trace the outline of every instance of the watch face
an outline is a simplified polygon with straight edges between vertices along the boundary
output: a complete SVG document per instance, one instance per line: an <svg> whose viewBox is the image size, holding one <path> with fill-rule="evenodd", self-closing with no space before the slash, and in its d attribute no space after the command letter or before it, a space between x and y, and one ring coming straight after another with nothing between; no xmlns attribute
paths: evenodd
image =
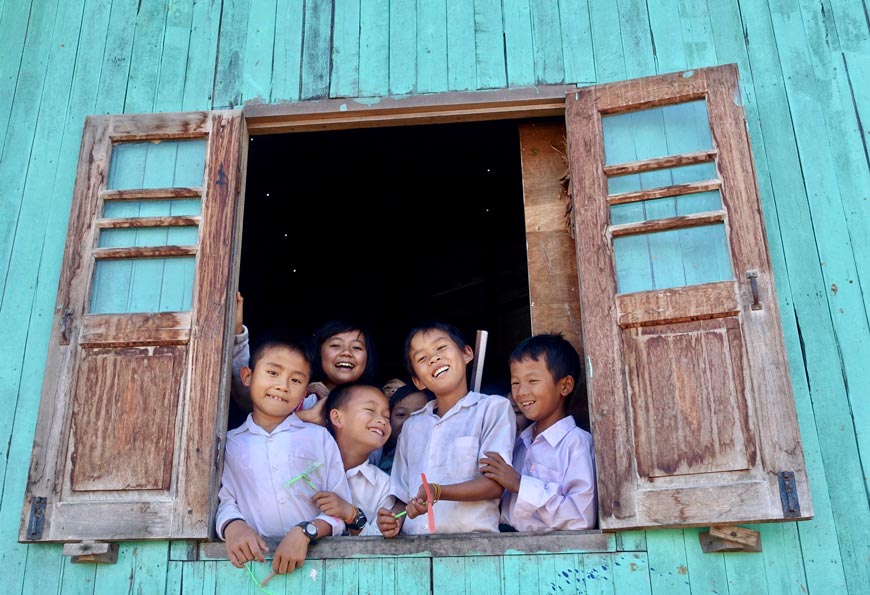
<svg viewBox="0 0 870 595"><path fill-rule="evenodd" d="M318 531L316 526L313 522L308 522L304 527L305 533L312 539L316 539Z"/></svg>

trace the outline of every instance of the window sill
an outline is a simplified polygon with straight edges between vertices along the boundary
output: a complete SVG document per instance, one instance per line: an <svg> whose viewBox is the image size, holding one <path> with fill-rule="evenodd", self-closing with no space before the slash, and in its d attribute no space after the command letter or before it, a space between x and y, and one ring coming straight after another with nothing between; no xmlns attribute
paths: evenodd
<svg viewBox="0 0 870 595"><path fill-rule="evenodd" d="M536 533L454 534L426 536L401 536L394 539L385 539L381 537L331 537L322 539L308 551L308 559L378 558L383 557L459 557L484 555L522 555L544 553L583 553L616 551L616 535L595 530ZM206 542L199 545L199 560L227 560L224 542ZM278 540L266 540L271 552L278 546Z"/></svg>

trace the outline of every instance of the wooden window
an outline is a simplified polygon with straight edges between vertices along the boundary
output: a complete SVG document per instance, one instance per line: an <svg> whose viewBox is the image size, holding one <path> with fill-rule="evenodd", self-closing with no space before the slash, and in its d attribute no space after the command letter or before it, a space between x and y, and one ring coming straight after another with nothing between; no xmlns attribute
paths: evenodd
<svg viewBox="0 0 870 595"><path fill-rule="evenodd" d="M561 330L584 352L598 475L601 529L765 521L811 517L812 513L749 144L733 65L581 89L567 93L565 129L550 122L520 124L533 332ZM235 286L247 128L240 111L92 117L86 123L21 529L21 540L208 538L217 491L225 423L232 294ZM537 91L519 97L508 92L464 94L459 102L428 97L383 102L386 107L319 105L253 107L245 115L254 129L278 131L552 115L563 105ZM574 199L567 213L558 195L563 162L540 157L554 149L569 162ZM567 147L555 146L553 136L567 131Z"/></svg>
<svg viewBox="0 0 870 595"><path fill-rule="evenodd" d="M226 419L222 387L226 379L230 285L235 282L231 266L246 133L241 111L90 117L85 124L68 235L19 539L54 541L94 539L171 538L206 538L210 534L212 497L219 482L219 452Z"/></svg>
<svg viewBox="0 0 870 595"><path fill-rule="evenodd" d="M598 475L600 519L602 529L675 525L714 524L808 518L812 510L750 148L740 97L736 66L725 66L581 89L567 94L566 117L574 201L574 220L587 375Z"/></svg>

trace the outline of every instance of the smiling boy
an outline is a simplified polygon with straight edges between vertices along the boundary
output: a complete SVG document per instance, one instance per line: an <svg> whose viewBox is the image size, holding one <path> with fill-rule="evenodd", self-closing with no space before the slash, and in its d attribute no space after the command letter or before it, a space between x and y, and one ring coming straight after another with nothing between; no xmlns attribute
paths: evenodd
<svg viewBox="0 0 870 595"><path fill-rule="evenodd" d="M316 490L327 490L349 499L349 492L339 452L334 442L324 428L300 421L293 412L305 396L310 374L310 358L301 346L289 342L273 341L261 346L253 355L252 366L241 369L241 381L249 388L253 411L242 426L227 433L227 442L216 523L218 536L225 540L228 557L235 566L240 567L252 560L264 561L264 553L269 552L263 537L282 538L274 554L273 569L278 574L291 572L303 564L309 546L322 536L341 534L344 524L319 510L311 498Z"/></svg>
<svg viewBox="0 0 870 595"><path fill-rule="evenodd" d="M520 531L537 531L586 529L595 526L595 485L591 434L577 427L567 410L570 399L580 378L581 366L577 352L561 335L546 334L530 337L519 344L509 357L512 396L524 416L535 422L520 434L513 453L513 466L497 453L488 452L481 461L483 474L503 486L506 490L502 502L502 521Z"/></svg>
<svg viewBox="0 0 870 595"><path fill-rule="evenodd" d="M409 534L430 533L427 499L420 475L424 472L431 483L435 528L438 533L481 532L498 532L498 500L503 491L500 484L481 475L477 460L486 452L498 452L506 461L510 461L516 422L507 399L467 391L466 366L473 358L473 352L457 329L444 323L432 323L413 328L405 342L405 362L413 382L420 390L428 389L437 397L407 419L399 439L391 477L391 491L401 503L392 510L381 509L378 513L378 524L384 537L392 537L401 532ZM394 514L403 504L408 516L395 519Z"/></svg>

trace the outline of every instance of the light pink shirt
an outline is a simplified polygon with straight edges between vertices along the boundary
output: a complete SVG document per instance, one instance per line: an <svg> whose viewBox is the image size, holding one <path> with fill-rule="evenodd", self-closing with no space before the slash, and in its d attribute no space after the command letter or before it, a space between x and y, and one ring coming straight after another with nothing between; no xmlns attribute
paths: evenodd
<svg viewBox="0 0 870 595"><path fill-rule="evenodd" d="M513 457L513 466L522 475L518 494L505 491L502 500L502 521L521 531L576 530L594 527L596 519L595 479L592 452L592 438L589 433L577 427L573 418L568 415L533 439L534 424L525 429L517 440Z"/></svg>
<svg viewBox="0 0 870 595"><path fill-rule="evenodd" d="M283 537L299 522L320 519L332 525L332 535L340 535L345 529L343 521L322 513L310 499L315 492L303 478L287 486L287 482L319 463L308 475L317 490L334 492L347 501L351 500L342 460L336 443L323 427L303 422L293 413L270 433L258 426L250 415L240 427L228 432L225 458L216 521L218 536L223 539L222 529L227 520L241 518L263 537Z"/></svg>

